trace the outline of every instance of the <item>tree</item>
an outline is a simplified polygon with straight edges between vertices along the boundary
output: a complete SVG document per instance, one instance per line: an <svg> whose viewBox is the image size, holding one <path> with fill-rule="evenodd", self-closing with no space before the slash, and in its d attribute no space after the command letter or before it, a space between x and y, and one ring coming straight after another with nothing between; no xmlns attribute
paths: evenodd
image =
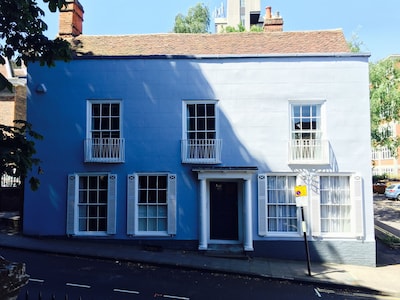
<svg viewBox="0 0 400 300"><path fill-rule="evenodd" d="M50 40L43 34L47 27L42 18L45 14L43 10L38 7L36 0L1 0L0 5L0 65L5 63L4 57L10 60L14 60L18 66L24 61L26 65L30 62L38 62L42 65L53 66L56 60L62 60L67 61L72 58L72 54L69 43L63 39L57 38L54 40ZM40 161L32 156L36 153L34 139L40 139L43 137L32 130L31 125L24 121L15 121L15 126L0 125L0 176L7 174L13 176L19 176L23 181L33 166L38 164ZM49 5L47 6L52 13L58 11L66 4L66 0L42 0ZM4 76L0 74L0 91L7 88L12 92L13 86ZM29 181L30 185L33 190L37 189L39 185L39 180L33 175Z"/></svg>
<svg viewBox="0 0 400 300"><path fill-rule="evenodd" d="M395 136L394 135L392 124L397 124L400 118L400 60L396 60L390 58L374 63L370 63L370 95L371 117L371 138L373 147L387 147L391 152L393 156L397 157L397 150L400 145L399 137Z"/></svg>
<svg viewBox="0 0 400 300"><path fill-rule="evenodd" d="M199 3L194 7L190 8L187 16L181 15L183 14L178 14L175 18L175 22L173 32L178 33L207 33L210 23L210 15L208 7L201 3Z"/></svg>
<svg viewBox="0 0 400 300"><path fill-rule="evenodd" d="M237 27L229 26L225 27L223 31L226 33L239 32L244 32L246 31L245 27L241 24L240 23ZM250 28L250 32L263 32L263 28L261 26L253 25Z"/></svg>
<svg viewBox="0 0 400 300"><path fill-rule="evenodd" d="M25 121L20 120L14 121L15 126L0 125L0 175L6 174L15 177L20 177L22 182L24 181L32 167L39 164L40 160L33 157L36 152L33 139L41 140L44 137L32 130L32 125ZM32 176L29 181L32 190L37 190L40 183L38 177ZM28 135L30 139L27 138Z"/></svg>
<svg viewBox="0 0 400 300"><path fill-rule="evenodd" d="M0 5L0 65L5 63L4 57L15 60L17 65L21 65L23 60L25 63L38 61L42 65L53 66L55 61L59 59L67 61L72 57L69 43L61 38L57 38L53 40L48 39L43 33L47 28L47 24L41 19L45 14L43 10L38 7L36 0L1 0ZM54 12L62 8L65 4L67 0L43 0L48 6L50 11ZM12 91L12 86L5 77L0 74L0 90L7 88Z"/></svg>

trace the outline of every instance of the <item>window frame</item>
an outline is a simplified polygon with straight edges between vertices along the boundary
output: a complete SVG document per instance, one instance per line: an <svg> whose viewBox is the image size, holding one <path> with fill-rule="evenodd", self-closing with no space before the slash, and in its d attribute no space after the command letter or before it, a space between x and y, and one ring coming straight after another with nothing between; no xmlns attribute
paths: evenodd
<svg viewBox="0 0 400 300"><path fill-rule="evenodd" d="M363 239L364 235L363 194L363 179L359 174L350 172L338 173L324 173L316 172L312 178L312 188L308 188L308 193L307 206L304 206L305 219L307 227L307 233L315 239L321 239L325 238L329 239L340 238ZM351 228L349 232L321 232L321 205L320 176L345 176L349 177L349 191L351 207ZM284 172L280 173L266 173L258 174L258 235L262 237L277 237L288 238L298 236L302 234L302 229L300 225L298 235L292 235L281 232L276 233L268 231L267 222L268 222L267 201L267 176L273 175L284 176L296 176L296 182L300 185L304 185L304 179L301 173L289 173ZM298 211L298 221L301 222L301 216Z"/></svg>
<svg viewBox="0 0 400 300"><path fill-rule="evenodd" d="M108 104L119 104L119 130L118 130L120 139L123 138L122 118L123 114L122 100L118 99L87 99L87 124L86 128L87 128L86 136L88 139L97 138L92 136L93 131L92 127L93 123L93 105L96 104L101 104L99 105ZM102 132L101 128L97 131ZM110 112L110 114L110 119L112 116ZM108 131L112 131L110 128Z"/></svg>
<svg viewBox="0 0 400 300"><path fill-rule="evenodd" d="M87 99L86 102L87 109L86 110L86 137L84 141L84 162L109 163L123 163L125 160L125 141L123 133L123 101L120 99L110 99ZM113 131L112 119L114 118L112 114L112 107L109 110L108 120L109 128L107 129L101 129L102 116L101 112L102 110L102 105L111 105L118 104L119 113L118 118L118 129ZM99 129L94 129L94 118L93 109L96 104L100 105L99 122L98 120ZM118 134L113 137L113 132Z"/></svg>
<svg viewBox="0 0 400 300"><path fill-rule="evenodd" d="M219 100L203 100L182 100L182 129L181 152L181 159L182 163L199 164L217 164L221 163L222 141L220 138L219 119ZM190 118L189 109L189 105L196 105L196 112L199 105L213 105L213 115L214 121L212 130L208 130L207 113L202 116L197 114ZM190 129L190 121L195 128L195 130ZM202 129L197 129L199 125L205 127ZM205 107L204 112L207 112L207 107ZM203 123L201 123L201 119L205 119ZM194 138L191 138L190 134L194 135ZM199 135L203 135L203 137L199 137ZM213 135L210 139L209 135Z"/></svg>
<svg viewBox="0 0 400 300"><path fill-rule="evenodd" d="M289 150L289 164L329 164L329 147L326 130L326 100L320 99L290 99L288 102L289 122L288 120ZM299 130L295 130L296 119L313 119L312 114L306 116L295 116L295 107L311 107L316 105L318 113L315 118L319 120L316 126L316 130L313 130L311 124L309 129ZM305 137L295 138L295 136L300 134L301 135L310 135L310 137Z"/></svg>
<svg viewBox="0 0 400 300"><path fill-rule="evenodd" d="M91 173L76 173L68 175L67 202L67 235L86 236L106 236L116 234L116 216L117 194L117 175L104 172L95 172ZM80 215L79 210L80 189L79 184L80 177L84 176L107 176L107 214L106 212L107 219L106 230L102 231L81 231L79 227L79 219Z"/></svg>
<svg viewBox="0 0 400 300"><path fill-rule="evenodd" d="M316 192L312 192L311 197L310 210L311 208L311 236L318 238L351 238L362 239L364 235L363 199L362 181L363 181L362 177L356 173L333 173L316 173L315 175L316 183L318 187ZM349 177L349 193L351 209L350 216L350 232L322 232L321 227L321 201L320 182L320 178L325 176L342 176Z"/></svg>
<svg viewBox="0 0 400 300"><path fill-rule="evenodd" d="M294 115L294 107L297 106L318 106L319 108L319 119L320 121L319 138L314 138L320 140L321 140L325 138L326 134L326 123L325 125L326 115L325 108L326 100L318 99L307 99L309 100L303 99L292 99L288 101L289 105L289 127L290 133L289 131L290 140L293 140L293 136L295 133L293 126L294 126L293 121L296 117ZM312 132L312 130L308 131Z"/></svg>
<svg viewBox="0 0 400 300"><path fill-rule="evenodd" d="M176 213L176 175L174 174L162 172L155 172L153 173L136 173L128 174L127 193L127 234L134 236L147 236L151 237L164 236L172 236L176 235L176 220L177 216ZM165 176L167 185L166 190L166 204L167 210L166 227L166 231L147 231L139 230L139 178L142 176Z"/></svg>
<svg viewBox="0 0 400 300"><path fill-rule="evenodd" d="M259 235L266 237L276 237L297 238L302 235L301 228L301 215L299 209L296 204L296 202L291 203L287 201L283 202L285 206L290 205L294 206L296 211L296 220L297 231L269 231L269 213L268 208L269 204L268 199L268 177L286 177L286 185L287 183L288 177L294 177L295 185L297 184L298 178L298 173L274 173L267 173L258 175L258 199L259 207L258 211L259 217ZM290 191L287 186L284 193L289 193ZM293 187L293 198L294 196L294 185Z"/></svg>
<svg viewBox="0 0 400 300"><path fill-rule="evenodd" d="M219 119L218 100L185 100L181 103L183 104L182 110L183 114L182 122L183 122L182 138L183 140L187 140L189 139L188 132L188 105L195 104L195 105L200 104L213 104L214 106L214 118L215 122L214 126L215 136L216 137L212 138L216 140L219 139ZM198 117L197 115L196 118Z"/></svg>

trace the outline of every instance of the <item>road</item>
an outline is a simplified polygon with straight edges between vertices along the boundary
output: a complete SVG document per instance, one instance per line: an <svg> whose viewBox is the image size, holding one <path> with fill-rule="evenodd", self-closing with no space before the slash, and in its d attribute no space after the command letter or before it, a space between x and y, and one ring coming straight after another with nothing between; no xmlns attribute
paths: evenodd
<svg viewBox="0 0 400 300"><path fill-rule="evenodd" d="M313 285L296 283L289 281L281 281L240 276L161 267L115 261L108 261L58 255L0 248L0 253L9 260L26 262L27 272L31 277L29 284L22 289L18 299L27 299L26 295L28 291L28 299L97 299L175 299L182 300L197 299L335 299L377 299L372 295L367 295L362 292L336 289Z"/></svg>

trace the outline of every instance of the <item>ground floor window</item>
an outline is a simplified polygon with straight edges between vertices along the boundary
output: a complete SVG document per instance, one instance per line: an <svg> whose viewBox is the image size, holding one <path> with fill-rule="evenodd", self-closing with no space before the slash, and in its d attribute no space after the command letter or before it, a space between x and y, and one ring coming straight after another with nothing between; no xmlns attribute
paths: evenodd
<svg viewBox="0 0 400 300"><path fill-rule="evenodd" d="M116 183L116 175L104 174L71 174L68 178L68 198L67 221L67 230L68 234L84 235L115 234L115 221Z"/></svg>
<svg viewBox="0 0 400 300"><path fill-rule="evenodd" d="M294 191L296 184L296 174L262 174L258 176L258 191L259 223L259 235L264 236L270 235L273 236L298 236L299 228L299 222L298 209L296 205L296 201Z"/></svg>
<svg viewBox="0 0 400 300"><path fill-rule="evenodd" d="M128 234L137 235L170 235L176 233L176 176L172 174L132 174L128 176Z"/></svg>
<svg viewBox="0 0 400 300"><path fill-rule="evenodd" d="M352 207L350 193L350 176L320 176L320 195L321 233L349 233L351 230L351 215Z"/></svg>
<svg viewBox="0 0 400 300"><path fill-rule="evenodd" d="M359 175L346 173L314 173L309 184L304 181L304 176L296 173L288 174L258 174L258 231L260 236L280 236L285 237L294 236L300 233L299 227L301 216L296 206L295 185L307 185L307 199L304 208L307 231L314 237L339 238L362 237L364 233L362 180Z"/></svg>
<svg viewBox="0 0 400 300"><path fill-rule="evenodd" d="M269 232L297 232L298 228L297 224L298 220L297 214L297 210L294 193L293 193L296 181L296 176L267 176L267 227Z"/></svg>

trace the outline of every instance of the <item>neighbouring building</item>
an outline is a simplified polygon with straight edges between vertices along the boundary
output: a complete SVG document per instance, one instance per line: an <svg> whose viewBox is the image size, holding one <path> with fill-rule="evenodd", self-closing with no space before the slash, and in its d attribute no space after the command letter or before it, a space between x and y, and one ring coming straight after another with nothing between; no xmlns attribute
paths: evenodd
<svg viewBox="0 0 400 300"><path fill-rule="evenodd" d="M391 153L388 147L373 147L372 152L372 165L373 175L386 176L392 179L396 179L400 178L400 149L397 150L397 157ZM396 137L400 136L400 125L397 121L392 121L389 125L392 137ZM400 69L400 55L392 55L385 59L393 60L395 63L395 67Z"/></svg>
<svg viewBox="0 0 400 300"><path fill-rule="evenodd" d="M70 0L67 9L60 13L60 34L70 41L76 56L70 63L58 62L55 68L43 68L35 63L28 66L28 119L45 138L37 144L37 156L42 159L39 191L25 190L24 235L66 236L72 239L94 239L199 251L241 251L257 256L303 260L305 256L301 210L296 204L296 198L302 201L312 260L375 266L375 246L372 191L369 105L368 54L351 53L341 30L220 34L154 34L110 36L89 36L82 34L83 9L79 2ZM307 191L303 198L297 198L294 191L300 186Z"/></svg>
<svg viewBox="0 0 400 300"><path fill-rule="evenodd" d="M221 6L215 10L214 15L215 33L222 33L227 26L237 28L239 24L244 27L246 31L250 31L250 29L253 25L263 27L264 24L268 25L271 30L282 30L283 20L278 11L272 16L271 7L267 7L265 17L262 17L260 13L260 0L227 0L226 10L222 2Z"/></svg>

